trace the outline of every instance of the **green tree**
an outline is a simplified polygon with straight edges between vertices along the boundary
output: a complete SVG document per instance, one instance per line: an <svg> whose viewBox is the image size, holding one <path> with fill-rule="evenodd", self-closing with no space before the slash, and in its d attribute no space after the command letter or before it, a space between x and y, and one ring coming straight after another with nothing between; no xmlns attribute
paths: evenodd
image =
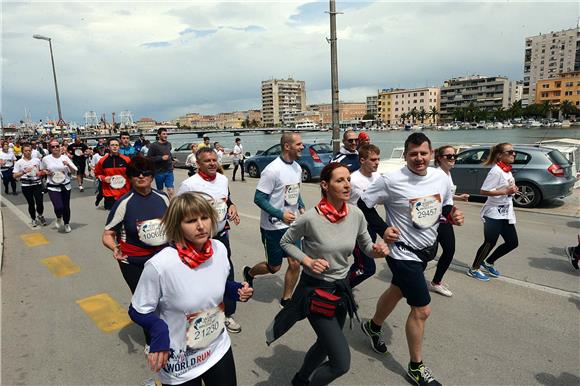
<svg viewBox="0 0 580 386"><path fill-rule="evenodd" d="M560 107L560 111L561 111L564 118L568 119L571 115L575 115L576 116L580 115L580 109L579 109L569 100L565 100L561 103Z"/></svg>
<svg viewBox="0 0 580 386"><path fill-rule="evenodd" d="M414 124L414 122L418 115L418 109L417 111L416 107L413 107L410 112L409 114L411 117L412 118L412 122L410 123Z"/></svg>
<svg viewBox="0 0 580 386"><path fill-rule="evenodd" d="M363 116L363 118L361 119L366 120L374 120L375 118L375 116L373 114L367 113Z"/></svg>
<svg viewBox="0 0 580 386"><path fill-rule="evenodd" d="M430 108L429 115L432 118L434 123L437 124L437 117L439 116L439 112L437 108L434 106Z"/></svg>
<svg viewBox="0 0 580 386"><path fill-rule="evenodd" d="M421 107L418 113L418 116L421 121L422 125L424 122L424 121L428 114L424 109L425 108Z"/></svg>
<svg viewBox="0 0 580 386"><path fill-rule="evenodd" d="M521 99L517 101L513 102L509 109L508 110L510 119L511 118L518 118L522 117L524 110Z"/></svg>
<svg viewBox="0 0 580 386"><path fill-rule="evenodd" d="M259 122L257 122L254 118L251 122L250 127L257 127L261 126L259 124Z"/></svg>
<svg viewBox="0 0 580 386"><path fill-rule="evenodd" d="M408 116L406 113L402 113L400 116L401 120L401 124L402 122L404 125L406 118L407 120Z"/></svg>

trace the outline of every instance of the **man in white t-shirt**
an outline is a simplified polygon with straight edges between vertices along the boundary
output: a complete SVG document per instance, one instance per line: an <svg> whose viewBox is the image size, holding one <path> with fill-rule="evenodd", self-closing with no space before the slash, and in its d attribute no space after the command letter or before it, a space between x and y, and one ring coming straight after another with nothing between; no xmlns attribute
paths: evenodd
<svg viewBox="0 0 580 386"><path fill-rule="evenodd" d="M358 152L360 168L350 175L351 192L349 204L356 206L360 197L373 182L380 178L380 174L377 171L380 160L380 150L377 146L370 144L366 144L359 148ZM366 256L357 245L353 252L354 262L351 266L348 277L352 289L376 273L376 265L372 256ZM374 242L376 239L376 234L369 228L369 233Z"/></svg>
<svg viewBox="0 0 580 386"><path fill-rule="evenodd" d="M413 133L406 139L404 154L407 165L399 170L380 177L362 195L359 206L364 212L370 227L380 235L390 246L390 255L386 258L393 275L390 286L379 298L373 318L361 325L363 332L370 338L372 350L386 355L387 348L382 337L382 325L402 298L406 298L411 308L406 324L406 332L410 356L407 375L417 384L435 386L440 385L422 361L422 345L425 323L431 311L429 291L423 273L428 261L435 257L437 246L437 231L441 215L450 222L457 225L463 224L463 214L452 206L452 188L448 177L442 170L428 167L433 153L430 140L422 133ZM386 223L378 215L374 206L383 203L386 210Z"/></svg>
<svg viewBox="0 0 580 386"><path fill-rule="evenodd" d="M234 281L234 269L231 257L231 251L229 239L229 232L230 226L228 220L231 220L234 224L239 225L240 221L236 206L231 200L227 177L217 172L219 164L217 159L217 155L213 148L209 147L204 147L196 153L196 162L198 169L197 173L183 181L178 191L178 195L184 194L188 192L198 192L207 194L213 201L213 205L218 215L218 219L216 233L212 238L220 241L226 246L230 267L228 279ZM224 303L225 307L224 311L226 316L225 325L229 332L233 333L237 333L241 332L241 327L232 317L236 309L236 302L228 298L224 298Z"/></svg>
<svg viewBox="0 0 580 386"><path fill-rule="evenodd" d="M246 266L243 271L245 280L252 286L254 277L260 275L273 274L279 271L284 257L288 259L288 269L285 275L284 290L280 303L283 308L291 297L300 273L300 263L290 257L280 246L280 240L291 223L295 221L298 212L304 213L304 206L300 193L301 174L301 166L296 162L304 148L301 137L298 133L285 132L282 136L280 141L282 154L268 165L263 171L255 193L254 201L261 209L260 227L261 237L266 253L266 262L260 262L251 268Z"/></svg>

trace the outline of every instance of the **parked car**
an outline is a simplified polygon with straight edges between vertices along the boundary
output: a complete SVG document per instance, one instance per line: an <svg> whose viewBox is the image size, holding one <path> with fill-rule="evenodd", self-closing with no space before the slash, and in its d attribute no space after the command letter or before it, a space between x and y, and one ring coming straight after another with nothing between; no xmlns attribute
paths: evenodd
<svg viewBox="0 0 580 386"><path fill-rule="evenodd" d="M321 170L332 160L332 148L326 144L318 143L320 144L304 144L304 149L298 162L302 169L302 182L307 182L320 177ZM281 145L277 144L264 151L258 151L254 156L247 158L244 162L245 171L250 177L259 178L261 173L268 164L281 155Z"/></svg>
<svg viewBox="0 0 580 386"><path fill-rule="evenodd" d="M536 207L542 200L558 198L570 195L576 180L570 162L559 150L540 146L527 146L513 145L516 153L512 171L516 184L519 190L514 196L514 205L526 208ZM482 165L490 151L490 147L476 146L459 153L454 168L450 171L459 193L468 193L472 195L479 195L481 187L491 167Z"/></svg>
<svg viewBox="0 0 580 386"><path fill-rule="evenodd" d="M186 169L185 162L189 154L191 154L191 148L192 142L188 142L181 145L174 149L172 153L177 160L175 167L180 168ZM232 156L229 155L232 149L224 149L224 154L222 158L221 164L224 169L228 169L233 162Z"/></svg>

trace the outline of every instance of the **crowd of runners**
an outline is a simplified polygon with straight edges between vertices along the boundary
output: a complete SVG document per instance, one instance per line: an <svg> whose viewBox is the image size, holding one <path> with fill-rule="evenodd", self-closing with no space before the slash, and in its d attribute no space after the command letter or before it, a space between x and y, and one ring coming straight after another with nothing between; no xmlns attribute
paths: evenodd
<svg viewBox="0 0 580 386"><path fill-rule="evenodd" d="M306 318L317 336L291 381L292 385L327 385L347 372L350 366L350 345L342 330L347 317L359 319L353 290L376 272L375 258L385 259L392 274L390 286L380 295L372 318L361 321L361 330L375 353L388 354L381 327L403 297L410 308L405 328L409 352L408 376L416 385L441 385L423 361L423 337L431 310L430 291L450 298L453 290L442 280L455 255L454 227L463 225L464 217L453 201L468 201L469 195L457 193L450 172L456 160L456 149L450 145L433 149L430 139L422 133L412 133L404 143L405 167L383 176L377 172L381 152L366 132L344 131L341 150L323 170L320 177L321 199L314 208L306 208L301 193L301 168L297 162L304 147L299 133L283 132L280 141L282 153L262 171L253 199L260 212L260 233L266 259L242 268L243 282L234 280L235 251L230 247L230 234L241 222L230 185L219 164L224 149L208 141L192 146L192 153L186 160L190 175L176 190L173 171L175 161L166 129L158 129L156 142L151 143L142 136L132 145L128 133L99 142L92 149L78 137L71 143L54 139L17 143L2 142L0 165L5 194L17 194L17 180L26 198L32 226L45 226L43 195L47 192L55 212L55 228L70 233L72 179L83 192L85 176L92 175L96 183L95 206L103 202L108 215L101 241L111 252L131 292L130 318L144 329L146 361L164 385L236 385L234 354L228 333L241 333L242 324L234 319L237 302L247 302L260 287L259 276L276 274L287 261L279 313L273 316L265 334L268 345L280 338L299 321ZM480 192L488 198L482 208L483 240L466 275L485 282L500 275L497 260L519 246L512 197L518 191L510 168L516 156L511 143L495 144L485 164L492 166ZM235 166L233 180L239 167L244 182L243 164L244 154L240 138L236 138L232 153ZM436 258L439 243L442 249L433 278L424 278L427 263ZM574 268L578 269L578 246L565 249ZM384 219L376 210L381 204L386 212ZM495 248L500 235L504 242Z"/></svg>

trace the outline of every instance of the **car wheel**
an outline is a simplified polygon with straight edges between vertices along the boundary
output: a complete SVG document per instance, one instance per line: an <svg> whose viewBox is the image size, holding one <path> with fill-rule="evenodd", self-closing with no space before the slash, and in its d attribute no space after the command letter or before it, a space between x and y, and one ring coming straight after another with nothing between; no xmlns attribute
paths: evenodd
<svg viewBox="0 0 580 386"><path fill-rule="evenodd" d="M252 163L248 165L248 173L250 177L254 178L258 178L260 177L260 173L258 168L256 164Z"/></svg>
<svg viewBox="0 0 580 386"><path fill-rule="evenodd" d="M303 182L309 182L311 179L311 174L307 167L302 167L301 180Z"/></svg>
<svg viewBox="0 0 580 386"><path fill-rule="evenodd" d="M230 168L230 164L225 164L221 166L224 168L222 169L226 169L226 170Z"/></svg>
<svg viewBox="0 0 580 386"><path fill-rule="evenodd" d="M514 196L514 205L518 207L527 208L531 208L537 206L540 202L542 198L540 190L534 185L526 182L516 183L518 188L518 192Z"/></svg>

